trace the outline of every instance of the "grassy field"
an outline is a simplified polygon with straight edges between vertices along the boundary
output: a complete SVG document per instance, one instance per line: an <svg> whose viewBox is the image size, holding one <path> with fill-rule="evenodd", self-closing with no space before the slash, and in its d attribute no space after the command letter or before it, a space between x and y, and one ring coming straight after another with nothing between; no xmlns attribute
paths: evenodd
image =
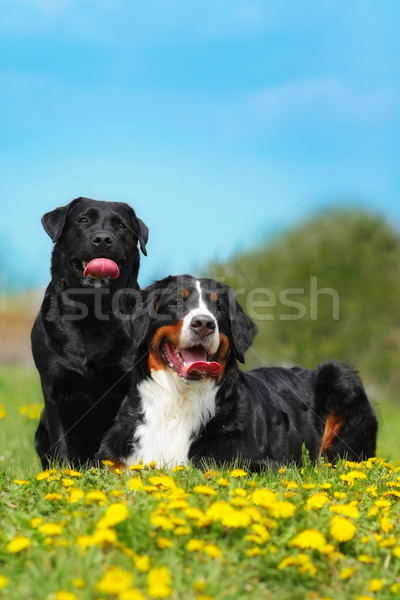
<svg viewBox="0 0 400 600"><path fill-rule="evenodd" d="M382 600L400 598L400 470L398 466L400 415L395 409L383 404L377 407L380 424L379 448L382 458L357 464L342 462L335 466L310 464L305 453L303 468L284 467L279 473L267 472L255 476L235 467L225 470L204 472L183 468L167 472L140 465L126 473L89 469L80 473L67 469L42 472L33 450L33 440L41 399L40 385L35 372L18 368L1 368L0 377L0 597L9 600L141 600L156 598L195 600L273 599L286 600L365 600L370 597Z"/></svg>

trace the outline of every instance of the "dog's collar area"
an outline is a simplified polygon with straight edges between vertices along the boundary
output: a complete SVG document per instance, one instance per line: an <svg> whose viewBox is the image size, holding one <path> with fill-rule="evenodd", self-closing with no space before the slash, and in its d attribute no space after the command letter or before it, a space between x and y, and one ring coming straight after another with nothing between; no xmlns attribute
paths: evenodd
<svg viewBox="0 0 400 600"><path fill-rule="evenodd" d="M202 345L198 345L187 348L179 348L167 339L164 344L164 354L170 368L174 369L181 378L185 379L196 380L201 379L207 376L215 377L221 373L222 367L219 363L211 360L206 348Z"/></svg>

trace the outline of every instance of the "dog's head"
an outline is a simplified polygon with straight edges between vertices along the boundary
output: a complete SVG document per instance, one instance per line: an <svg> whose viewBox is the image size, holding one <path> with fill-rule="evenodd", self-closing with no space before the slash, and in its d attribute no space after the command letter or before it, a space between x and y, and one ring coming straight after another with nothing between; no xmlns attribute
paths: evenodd
<svg viewBox="0 0 400 600"><path fill-rule="evenodd" d="M133 209L126 203L99 201L87 198L77 198L68 204L45 214L42 218L43 227L56 245L53 254L52 270L53 276L65 278L72 285L87 287L109 287L113 278L120 275L119 285L128 286L129 282L136 281L139 265L138 242L142 251L146 256L146 245L148 238L148 228L136 215ZM113 266L115 271L110 274L107 269L91 269L87 274L87 265L94 259L106 259L103 264Z"/></svg>
<svg viewBox="0 0 400 600"><path fill-rule="evenodd" d="M208 377L219 381L227 364L238 360L244 363L244 354L253 341L256 331L256 327L252 320L246 315L236 300L233 289L226 285L210 279L203 278L197 279L188 275L169 277L153 284L143 291L144 304L142 310L134 321L135 337L138 342L138 360L146 360L145 371L172 370L177 378L184 380L196 380Z"/></svg>

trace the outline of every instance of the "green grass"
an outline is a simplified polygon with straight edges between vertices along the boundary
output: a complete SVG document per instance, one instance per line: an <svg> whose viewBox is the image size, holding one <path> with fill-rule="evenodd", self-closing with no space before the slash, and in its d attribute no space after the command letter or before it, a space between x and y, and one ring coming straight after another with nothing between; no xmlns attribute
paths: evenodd
<svg viewBox="0 0 400 600"><path fill-rule="evenodd" d="M9 600L84 600L109 599L126 600L163 597L186 600L238 600L242 598L292 600L354 600L363 595L380 600L394 599L400 595L400 474L396 462L385 463L382 459L358 465L342 462L335 467L310 464L305 453L303 469L289 467L280 473L266 472L256 475L226 471L204 473L194 468L167 472L146 468L120 474L105 470L89 469L81 473L57 470L43 475L33 450L33 436L38 420L20 412L20 408L41 402L40 384L36 372L19 369L0 368L0 401L6 413L0 420L0 597ZM395 460L399 457L399 413L392 407L383 404L379 408L380 429L379 444L381 456ZM340 541L332 525L337 510L346 520L338 531L349 532L349 541ZM14 547L25 540L26 548L13 552ZM298 535L307 530L304 548ZM380 590L369 591L373 579Z"/></svg>

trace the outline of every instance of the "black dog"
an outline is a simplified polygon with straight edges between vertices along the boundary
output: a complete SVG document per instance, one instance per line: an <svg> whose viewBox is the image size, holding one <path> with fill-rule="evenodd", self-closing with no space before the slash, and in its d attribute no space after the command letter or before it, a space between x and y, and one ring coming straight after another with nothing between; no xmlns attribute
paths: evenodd
<svg viewBox="0 0 400 600"><path fill-rule="evenodd" d="M237 303L232 289L228 286L209 279L197 279L186 275L167 278L152 285L144 291L145 307L136 319L136 334L140 341L135 370L136 382L131 394L124 400L114 426L105 435L98 456L100 460L109 459L121 465L155 461L158 466L172 467L191 460L196 467L214 460L219 464L237 459L253 470L301 460L303 443L314 461L322 455L331 460L338 456L355 460L373 456L376 448L377 422L358 375L344 363L326 361L314 370L299 368L261 368L245 373L238 369L237 360L241 362L256 333L256 326Z"/></svg>
<svg viewBox="0 0 400 600"><path fill-rule="evenodd" d="M53 458L76 465L83 464L93 459L105 431L109 428L128 389L130 378L126 376L132 365L132 342L120 315L132 311L138 291L137 276L140 262L138 244L145 255L148 230L129 205L123 203L98 201L87 198L77 198L67 205L45 214L42 219L43 227L55 244L52 256L51 281L45 293L43 303L32 330L32 349L35 362L40 374L45 404L35 438L35 446L45 469Z"/></svg>

